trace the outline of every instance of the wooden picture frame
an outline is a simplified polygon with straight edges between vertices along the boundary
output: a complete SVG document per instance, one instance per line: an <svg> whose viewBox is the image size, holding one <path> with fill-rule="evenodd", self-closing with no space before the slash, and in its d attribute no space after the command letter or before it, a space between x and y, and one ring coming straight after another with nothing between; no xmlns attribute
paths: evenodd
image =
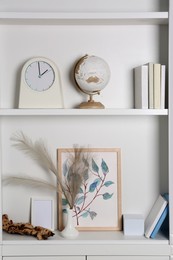
<svg viewBox="0 0 173 260"><path fill-rule="evenodd" d="M85 148L84 152L89 153L91 157L89 169L89 177L81 187L81 189L77 197L76 202L74 209L74 223L78 230L122 230L121 196L121 152L120 148ZM74 149L58 149L58 170L59 174L63 182L64 175L63 171L66 168L67 171L68 163L69 153L74 153ZM63 229L63 223L66 217L65 209L66 205L63 205L63 199L61 195L59 195L58 202L58 229L61 230Z"/></svg>
<svg viewBox="0 0 173 260"><path fill-rule="evenodd" d="M41 226L48 229L53 230L54 230L54 203L53 199L49 198L32 198L31 201L31 222L33 226Z"/></svg>

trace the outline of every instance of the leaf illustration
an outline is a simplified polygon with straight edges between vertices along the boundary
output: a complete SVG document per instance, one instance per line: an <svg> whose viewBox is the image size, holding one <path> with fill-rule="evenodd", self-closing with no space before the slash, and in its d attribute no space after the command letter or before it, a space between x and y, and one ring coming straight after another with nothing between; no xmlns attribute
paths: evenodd
<svg viewBox="0 0 173 260"><path fill-rule="evenodd" d="M115 183L111 181L106 181L104 184L104 186L108 187L109 186Z"/></svg>
<svg viewBox="0 0 173 260"><path fill-rule="evenodd" d="M89 176L88 169L86 169L83 174L84 175L84 179L86 182L89 178Z"/></svg>
<svg viewBox="0 0 173 260"><path fill-rule="evenodd" d="M62 199L62 205L65 206L68 204L67 199L63 198Z"/></svg>
<svg viewBox="0 0 173 260"><path fill-rule="evenodd" d="M80 196L82 197L77 198L75 202L76 205L81 205L79 204L83 203L85 197L84 196Z"/></svg>
<svg viewBox="0 0 173 260"><path fill-rule="evenodd" d="M79 193L82 194L84 193L82 188L80 186Z"/></svg>
<svg viewBox="0 0 173 260"><path fill-rule="evenodd" d="M87 210L86 212L84 212L81 216L84 218L88 217L89 213Z"/></svg>
<svg viewBox="0 0 173 260"><path fill-rule="evenodd" d="M68 182L70 182L73 175L72 167L71 166L68 170L66 178L67 178Z"/></svg>
<svg viewBox="0 0 173 260"><path fill-rule="evenodd" d="M80 211L80 207L76 207L76 211L79 212Z"/></svg>
<svg viewBox="0 0 173 260"><path fill-rule="evenodd" d="M62 169L64 177L65 175L66 177L68 170L67 163L67 159L63 164L63 169Z"/></svg>
<svg viewBox="0 0 173 260"><path fill-rule="evenodd" d="M97 216L97 213L93 211L90 211L89 213L92 220Z"/></svg>
<svg viewBox="0 0 173 260"><path fill-rule="evenodd" d="M94 160L93 158L92 160L92 170L97 173L99 173L99 168L95 161Z"/></svg>
<svg viewBox="0 0 173 260"><path fill-rule="evenodd" d="M89 166L88 160L84 157L82 159L85 166L88 168Z"/></svg>
<svg viewBox="0 0 173 260"><path fill-rule="evenodd" d="M112 194L106 193L103 194L103 199L106 200L110 199L113 195L113 192Z"/></svg>
<svg viewBox="0 0 173 260"><path fill-rule="evenodd" d="M101 182L100 178L96 178L98 179L95 179L93 183L91 184L89 188L89 192L94 192L97 187L100 183Z"/></svg>
<svg viewBox="0 0 173 260"><path fill-rule="evenodd" d="M68 212L66 211L68 210L64 209L61 211L66 214Z"/></svg>
<svg viewBox="0 0 173 260"><path fill-rule="evenodd" d="M103 174L106 175L109 171L109 169L105 161L102 159L101 167L102 169Z"/></svg>

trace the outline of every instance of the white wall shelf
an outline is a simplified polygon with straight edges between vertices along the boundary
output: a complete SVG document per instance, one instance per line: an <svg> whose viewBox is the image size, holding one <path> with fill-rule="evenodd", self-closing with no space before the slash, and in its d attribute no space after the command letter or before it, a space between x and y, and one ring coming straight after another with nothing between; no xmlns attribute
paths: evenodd
<svg viewBox="0 0 173 260"><path fill-rule="evenodd" d="M24 24L22 25L30 24L43 24L41 25L50 24L54 24L69 25L73 24L82 25L86 24L91 25L109 25L114 24L118 25L137 24L141 25L144 24L168 24L168 12L134 12L136 13L130 12L116 12L118 13L107 12L103 13L103 12L92 13L92 12L88 13L84 12L72 13L65 13L67 12L62 13L60 12L52 13L18 12L20 13L14 12L0 12L0 24Z"/></svg>
<svg viewBox="0 0 173 260"><path fill-rule="evenodd" d="M143 237L125 237L122 232L81 232L78 238L74 240L65 240L61 237L59 232L55 232L55 237L50 238L45 241L39 241L32 237L28 236L23 237L23 236L4 234L4 238L3 242L4 248L4 254L8 253L9 256L12 256L20 254L20 250L22 249L23 254L28 256L31 255L38 255L41 253L36 249L39 247L43 255L64 255L62 254L71 255L98 255L98 250L100 255L104 255L106 251L106 255L136 255L154 255L159 253L163 255L170 255L170 249L168 240L161 236L157 240L153 239L147 239ZM138 249L135 248L138 247Z"/></svg>
<svg viewBox="0 0 173 260"><path fill-rule="evenodd" d="M67 239L67 240L62 237L59 231L54 231L55 235L51 237L46 241L40 241L35 238L31 236L13 235L3 232L3 244L16 244L20 243L27 244L25 243L45 244L45 242L51 244L57 243L58 244L75 244L76 242L79 244L110 244L118 245L123 243L124 244L133 244L158 245L169 245L169 241L166 237L159 233L156 238L157 239L150 239L146 238L143 236L124 236L123 231L109 231L103 232L105 231L96 232L92 231L88 232L84 231L84 232L80 231L78 237L74 240Z"/></svg>
<svg viewBox="0 0 173 260"><path fill-rule="evenodd" d="M166 109L0 109L0 116L70 116L68 115L75 116L103 116L129 116L138 115L143 116L141 115L147 116L158 115L163 116L167 116L168 114L168 110Z"/></svg>

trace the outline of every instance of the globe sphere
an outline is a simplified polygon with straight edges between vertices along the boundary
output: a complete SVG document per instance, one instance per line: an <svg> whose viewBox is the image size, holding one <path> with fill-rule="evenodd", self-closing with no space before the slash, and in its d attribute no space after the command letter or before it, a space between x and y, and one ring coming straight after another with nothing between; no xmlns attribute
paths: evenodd
<svg viewBox="0 0 173 260"><path fill-rule="evenodd" d="M76 65L74 75L76 82L78 86L84 93L91 94L96 94L106 87L110 79L110 70L108 64L101 58L96 56L92 56L86 55L80 59Z"/></svg>

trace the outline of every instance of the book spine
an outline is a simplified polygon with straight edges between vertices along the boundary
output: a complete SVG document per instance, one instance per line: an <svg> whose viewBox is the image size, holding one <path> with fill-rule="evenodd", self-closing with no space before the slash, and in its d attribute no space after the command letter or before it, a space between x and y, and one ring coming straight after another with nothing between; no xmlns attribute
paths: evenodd
<svg viewBox="0 0 173 260"><path fill-rule="evenodd" d="M154 81L153 79L154 85L154 108L156 109L160 109L161 92L161 85L160 81L161 77L161 64L154 64L153 77Z"/></svg>
<svg viewBox="0 0 173 260"><path fill-rule="evenodd" d="M135 108L140 109L148 109L148 66L144 65L143 65L136 68L135 69Z"/></svg>
<svg viewBox="0 0 173 260"><path fill-rule="evenodd" d="M161 97L160 104L160 108L163 109L165 108L165 85L166 71L166 67L165 65L161 65Z"/></svg>
<svg viewBox="0 0 173 260"><path fill-rule="evenodd" d="M148 74L149 79L148 82L149 86L147 87L149 87L148 92L149 90L149 108L152 109L154 108L154 82L153 75L154 65L153 63L149 63L148 66L149 72L148 70L149 76Z"/></svg>

